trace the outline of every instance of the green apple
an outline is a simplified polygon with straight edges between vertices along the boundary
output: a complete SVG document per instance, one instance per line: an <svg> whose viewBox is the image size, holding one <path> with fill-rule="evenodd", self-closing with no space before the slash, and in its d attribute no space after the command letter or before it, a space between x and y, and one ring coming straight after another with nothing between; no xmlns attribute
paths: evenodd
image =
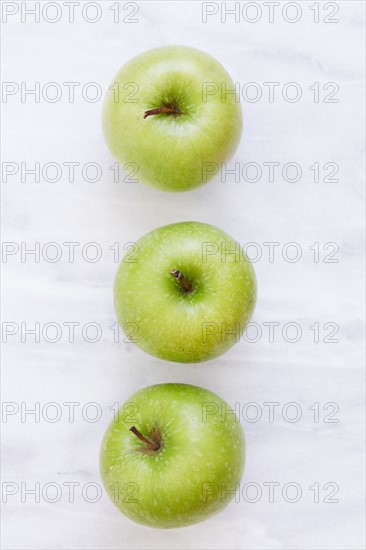
<svg viewBox="0 0 366 550"><path fill-rule="evenodd" d="M191 385L166 383L147 387L132 395L119 411L107 430L101 446L100 465L102 479L109 496L123 513L136 522L153 527L170 528L185 526L201 521L224 508L232 498L239 484L244 464L245 442L242 428L230 406L218 396L205 389Z"/></svg>
<svg viewBox="0 0 366 550"><path fill-rule="evenodd" d="M229 159L237 147L241 135L242 123L241 108L234 91L235 87L229 75L217 60L202 51L187 46L165 46L148 51L134 58L121 68L110 87L105 99L103 114L103 128L106 141L112 153L126 169L138 170L136 176L144 183L165 191L186 191L207 182L216 170L212 168Z"/></svg>
<svg viewBox="0 0 366 550"><path fill-rule="evenodd" d="M256 282L253 267L239 244L223 231L214 226L198 222L183 222L158 228L144 236L134 244L133 250L128 252L118 268L114 288L115 307L119 323L131 340L148 353L166 360L180 362L200 362L219 356L240 340L244 329L253 312L256 296Z"/></svg>

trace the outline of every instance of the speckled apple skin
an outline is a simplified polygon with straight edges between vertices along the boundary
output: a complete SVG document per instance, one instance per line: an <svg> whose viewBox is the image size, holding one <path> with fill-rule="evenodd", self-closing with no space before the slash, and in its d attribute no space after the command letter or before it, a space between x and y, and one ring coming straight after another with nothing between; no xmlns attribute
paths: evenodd
<svg viewBox="0 0 366 550"><path fill-rule="evenodd" d="M221 355L240 340L242 332L251 317L256 302L256 281L253 267L243 251L238 255L229 254L222 256L221 250L233 250L240 245L218 227L199 222L183 222L155 229L137 241L133 255L128 251L117 272L114 288L115 308L120 325L129 336L133 331L133 341L146 352L165 360L188 363L205 361ZM185 294L170 273L174 268L179 270L195 285L192 294ZM206 244L220 248L216 254L205 256Z"/></svg>
<svg viewBox="0 0 366 550"><path fill-rule="evenodd" d="M121 164L132 163L139 168L134 178L163 191L187 191L209 181L204 163L221 163L227 161L233 154L239 142L242 129L242 117L240 104L232 93L224 93L235 88L230 76L218 61L209 55L195 48L184 46L164 46L145 52L127 62L116 75L105 98L102 123L105 138L111 152ZM170 104L177 105L183 114L179 116L160 114L143 119L144 111ZM217 91L211 95L201 93L204 82ZM210 172L214 171L210 165Z"/></svg>
<svg viewBox="0 0 366 550"><path fill-rule="evenodd" d="M220 397L202 388L184 384L160 384L145 388L132 395L120 409L117 419L112 421L104 437L101 448L100 461L101 474L105 488L116 506L133 521L152 527L163 528L181 527L202 521L223 509L234 496L227 492L235 489L240 480L245 460L245 444L243 430L235 414L224 414L233 410ZM133 425L146 436L157 426L162 433L162 445L155 455L149 455L137 450L145 446L129 429ZM121 488L117 494L116 487Z"/></svg>

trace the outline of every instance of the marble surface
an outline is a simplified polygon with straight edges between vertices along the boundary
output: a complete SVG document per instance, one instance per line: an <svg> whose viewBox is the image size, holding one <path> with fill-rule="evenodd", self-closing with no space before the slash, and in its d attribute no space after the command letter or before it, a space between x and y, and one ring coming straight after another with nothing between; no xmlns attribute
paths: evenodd
<svg viewBox="0 0 366 550"><path fill-rule="evenodd" d="M120 22L115 24L116 3L99 1L100 20L93 24L84 19L98 17L95 6L82 13L86 3L76 5L74 23L70 23L64 1L40 15L40 22L21 11L35 3L6 2L7 20L3 25L3 81L8 82L3 106L3 160L8 176L2 185L4 242L2 311L3 317L2 425L3 549L363 549L363 404L363 160L363 49L364 3L348 1L333 3L296 2L302 11L298 22L289 23L299 14L280 3L270 23L268 8L261 2L258 22L252 7L222 22L221 4L194 2L154 2L120 3ZM247 440L247 464L238 501L205 523L168 532L141 527L124 518L101 491L98 464L99 444L115 407L141 386L173 380L201 385L222 395L240 414ZM103 141L100 125L102 100L92 101L95 91L104 93L119 66L136 54L150 48L175 43L192 45L213 54L227 69L242 93L244 130L240 146L227 168L240 167L239 182L233 175L186 194L164 194L139 184L113 180L112 159ZM215 224L233 235L254 256L259 292L251 333L223 357L205 364L185 366L158 361L126 342L115 342L112 284L117 266L116 242L120 248L160 225L191 219ZM40 163L40 182L24 171ZM270 162L281 163L271 183L268 170ZM40 83L39 101L25 92ZM302 174L298 182L295 177L289 162L299 164ZM100 181L90 181L95 177L90 162L99 165ZM26 332L39 322L39 339ZM219 10L203 22L202 9ZM76 82L74 102L69 99L70 82ZM76 161L74 182L69 176L68 166ZM70 242L76 243L74 261L69 260ZM271 342L268 323L278 323ZM277 82L271 102L268 82ZM39 246L39 258L24 252ZM253 171L259 166L263 174L257 182ZM76 323L73 341L69 336L70 323ZM268 243L276 243L272 262ZM289 101L300 89L301 100ZM334 23L324 23L324 17L340 20ZM313 21L319 5L319 23ZM291 263L295 251L302 257ZM48 100L61 91L57 102ZM263 94L253 103L254 92ZM271 419L269 403L275 403ZM93 263L96 251L102 257Z"/></svg>

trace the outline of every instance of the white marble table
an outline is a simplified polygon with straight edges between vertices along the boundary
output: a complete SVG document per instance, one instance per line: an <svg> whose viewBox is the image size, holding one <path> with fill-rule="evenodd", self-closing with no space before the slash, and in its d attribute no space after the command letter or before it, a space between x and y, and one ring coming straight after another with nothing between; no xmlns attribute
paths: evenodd
<svg viewBox="0 0 366 550"><path fill-rule="evenodd" d="M239 2L240 14L224 17L220 3L182 2L146 2L120 3L119 24L114 2L76 4L73 24L65 1L46 8L41 1L39 23L27 12L35 3L3 2L3 80L7 83L3 100L3 156L8 181L3 181L3 240L7 243L3 260L3 372L3 547L9 549L363 549L363 374L362 370L363 300L362 178L363 76L361 47L364 21L364 3L349 1L332 3L305 2L272 4ZM97 460L101 438L116 406L141 386L173 380L200 385L217 392L238 409L247 436L247 464L239 498L222 513L202 524L168 532L141 527L124 518L101 491ZM100 124L102 100L93 101L96 92L104 93L119 66L136 54L150 48L173 43L188 44L210 52L227 68L240 90L245 123L241 143L227 169L240 165L239 182L233 175L186 194L163 194L139 184L113 181L112 158L103 141ZM115 317L111 291L116 268L114 242L122 247L157 226L190 219L216 224L232 234L254 256L259 288L258 303L248 336L223 357L201 365L183 365L160 362L127 343L114 343ZM97 163L102 176L93 183L95 173L88 163ZM39 163L40 181L27 171ZM268 163L279 163L270 182ZM74 262L70 261L70 242L76 243ZM276 323L273 341L269 338L269 323ZM70 323L74 323L74 342L69 342ZM26 91L39 86L39 99ZM39 337L26 332L34 327L40 331ZM76 162L74 182L68 170ZM269 243L276 243L272 262ZM300 256L297 262L290 262L295 252ZM274 100L268 95L273 82ZM99 251L100 261L90 261ZM68 96L73 85L74 101ZM262 174L256 182L254 170Z"/></svg>

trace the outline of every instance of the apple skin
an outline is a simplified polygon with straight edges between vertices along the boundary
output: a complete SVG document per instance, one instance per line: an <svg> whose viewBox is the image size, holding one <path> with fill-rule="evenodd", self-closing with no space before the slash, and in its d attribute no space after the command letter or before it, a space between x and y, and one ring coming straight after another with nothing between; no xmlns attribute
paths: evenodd
<svg viewBox="0 0 366 550"><path fill-rule="evenodd" d="M226 233L214 226L199 222L182 222L157 228L136 242L133 257L129 250L118 268L114 288L114 301L118 320L127 335L134 333L132 341L147 353L169 361L188 363L205 361L221 355L238 341L253 312L256 298L256 281L253 267L237 243ZM179 283L170 273L175 269L180 270L193 285L193 291L188 294L183 291ZM236 247L242 252L236 256L228 253L223 258L220 251L207 255L202 251L208 246L232 250Z"/></svg>
<svg viewBox="0 0 366 550"><path fill-rule="evenodd" d="M166 383L147 387L132 395L120 409L118 415L108 427L101 446L100 461L101 476L107 492L120 511L135 522L156 528L170 528L181 527L202 521L223 509L234 496L228 493L238 487L245 462L245 443L242 427L229 405L216 395L205 389L187 384ZM147 452L148 447L129 430L133 425L148 438L160 431L161 448L157 451Z"/></svg>
<svg viewBox="0 0 366 550"><path fill-rule="evenodd" d="M206 175L206 163L223 163L231 157L239 143L242 127L241 106L230 92L222 97L221 90L234 90L234 84L226 71L216 59L197 49L185 46L164 46L142 53L125 64L116 75L106 96L103 111L103 131L108 146L114 157L124 166L129 162L139 167L135 177L147 184L163 191L187 191L205 183L211 178ZM144 111L172 104L181 111L181 115L160 114L143 118ZM216 90L209 95L201 93L203 85Z"/></svg>

